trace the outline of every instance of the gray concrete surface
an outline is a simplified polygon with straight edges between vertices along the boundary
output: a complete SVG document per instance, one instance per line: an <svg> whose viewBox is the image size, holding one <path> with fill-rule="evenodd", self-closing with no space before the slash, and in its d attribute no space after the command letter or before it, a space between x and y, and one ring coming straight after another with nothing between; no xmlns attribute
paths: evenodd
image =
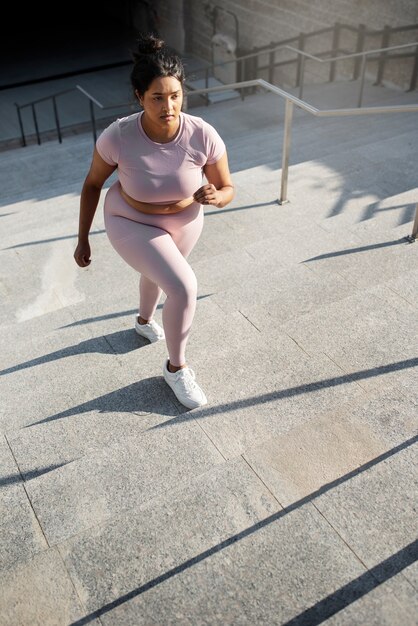
<svg viewBox="0 0 418 626"><path fill-rule="evenodd" d="M278 206L284 105L271 96L259 94L243 102L232 101L194 111L215 125L226 141L237 195L225 209L207 209L203 234L190 259L199 281L198 305L187 358L209 398L207 407L188 412L176 400L162 378L165 343L151 345L134 333L133 322L138 303L138 275L116 255L105 235L102 211L105 189L91 231L92 265L82 271L72 260L77 237L79 192L93 151L90 133L0 154L1 185L0 316L0 470L0 625L6 625L252 625L412 626L418 624L417 471L416 441L418 418L417 244L407 244L417 197L418 124L416 114L319 121L299 112L295 114L289 184L289 204ZM385 101L413 101L414 95L384 92ZM335 91L312 91L311 98L340 100ZM376 102L381 91L368 92Z"/></svg>

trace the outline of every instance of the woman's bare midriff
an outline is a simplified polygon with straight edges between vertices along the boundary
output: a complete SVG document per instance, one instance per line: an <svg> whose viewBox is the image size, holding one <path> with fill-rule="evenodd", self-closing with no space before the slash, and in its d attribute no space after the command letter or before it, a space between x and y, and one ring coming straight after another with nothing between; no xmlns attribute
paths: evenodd
<svg viewBox="0 0 418 626"><path fill-rule="evenodd" d="M126 193L120 185L120 192L125 201L133 208L143 213L150 214L171 214L180 212L195 202L193 195L176 203L164 205L159 204L145 203L135 200Z"/></svg>

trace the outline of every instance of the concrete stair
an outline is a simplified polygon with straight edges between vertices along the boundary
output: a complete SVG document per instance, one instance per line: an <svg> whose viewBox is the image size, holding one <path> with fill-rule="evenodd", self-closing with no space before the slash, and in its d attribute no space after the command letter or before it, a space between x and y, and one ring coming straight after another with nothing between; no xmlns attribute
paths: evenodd
<svg viewBox="0 0 418 626"><path fill-rule="evenodd" d="M21 133L15 103L21 106L36 100L47 99L35 105L39 131L43 141L56 140L57 134L52 101L48 97L61 93L56 99L60 125L64 137L91 131L91 118L88 98L76 89L77 85L83 89L104 107L93 106L98 129L102 129L116 117L121 117L139 110L133 94L130 79L131 66L127 56L119 59L126 65L89 72L25 86L3 89L0 104L0 150L14 149L21 146ZM26 107L21 110L23 127L28 145L36 144L35 127L31 107ZM183 61L187 74L190 78L191 84L196 85L196 71L205 66L205 62L195 57L184 56ZM239 97L238 92L225 92L210 98L212 102ZM92 56L89 61L100 65L106 58L98 51L94 62ZM202 104L200 96L190 100L191 105ZM78 59L82 66L87 60ZM46 60L36 62L38 66Z"/></svg>
<svg viewBox="0 0 418 626"><path fill-rule="evenodd" d="M236 90L224 90L226 91L214 92L208 93L207 97L210 103L213 104L227 100L236 99L240 99L240 93ZM193 98L193 89L197 90L206 88L206 83L204 78L188 81L189 89L189 99ZM223 83L214 77L209 77L207 88L217 87L223 85Z"/></svg>
<svg viewBox="0 0 418 626"><path fill-rule="evenodd" d="M198 307L188 351L189 360L209 398L209 406L188 413L177 402L160 375L166 346L146 343L132 329L137 303L137 274L114 253L104 231L101 202L91 231L92 266L82 271L72 259L77 232L79 191L91 157L92 137L87 134L0 154L2 191L0 270L1 414L2 515L1 566L3 572L0 623L45 624L316 624L328 619L335 624L414 625L416 613L415 522L417 394L417 247L402 240L410 231L416 198L417 123L414 114L319 120L299 111L294 115L288 204L278 207L284 106L273 96L260 93L241 102L231 101L191 111L214 124L226 141L237 194L225 209L208 209L202 238L189 259L199 279ZM318 102L327 95L311 89ZM393 93L391 98L408 99L408 95Z"/></svg>

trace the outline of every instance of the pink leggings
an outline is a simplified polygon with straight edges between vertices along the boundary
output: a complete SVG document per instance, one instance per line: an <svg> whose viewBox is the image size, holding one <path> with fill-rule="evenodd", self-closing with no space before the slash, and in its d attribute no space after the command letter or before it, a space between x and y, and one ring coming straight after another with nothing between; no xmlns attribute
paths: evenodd
<svg viewBox="0 0 418 626"><path fill-rule="evenodd" d="M104 206L104 218L107 235L113 247L128 264L141 274L139 288L140 304L139 313L142 318L149 320L153 317L162 292L166 294L162 317L170 363L176 366L186 363L185 350L196 307L197 285L195 274L186 260L200 236L203 225L203 209L200 204L194 203L180 213L168 215L150 215L139 212L126 203L119 192L120 185L117 181L111 186L106 195Z"/></svg>

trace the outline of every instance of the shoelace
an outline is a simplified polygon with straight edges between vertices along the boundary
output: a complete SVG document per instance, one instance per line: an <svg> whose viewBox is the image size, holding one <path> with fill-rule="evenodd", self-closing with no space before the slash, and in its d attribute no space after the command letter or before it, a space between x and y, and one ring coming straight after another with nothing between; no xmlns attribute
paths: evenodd
<svg viewBox="0 0 418 626"><path fill-rule="evenodd" d="M184 387L185 391L191 392L197 389L199 387L195 381L195 374L193 370L189 368L185 368L178 371L177 380L182 383L183 387Z"/></svg>
<svg viewBox="0 0 418 626"><path fill-rule="evenodd" d="M150 326L157 336L159 336L161 335L161 331L160 329L154 320L152 320L146 325Z"/></svg>

